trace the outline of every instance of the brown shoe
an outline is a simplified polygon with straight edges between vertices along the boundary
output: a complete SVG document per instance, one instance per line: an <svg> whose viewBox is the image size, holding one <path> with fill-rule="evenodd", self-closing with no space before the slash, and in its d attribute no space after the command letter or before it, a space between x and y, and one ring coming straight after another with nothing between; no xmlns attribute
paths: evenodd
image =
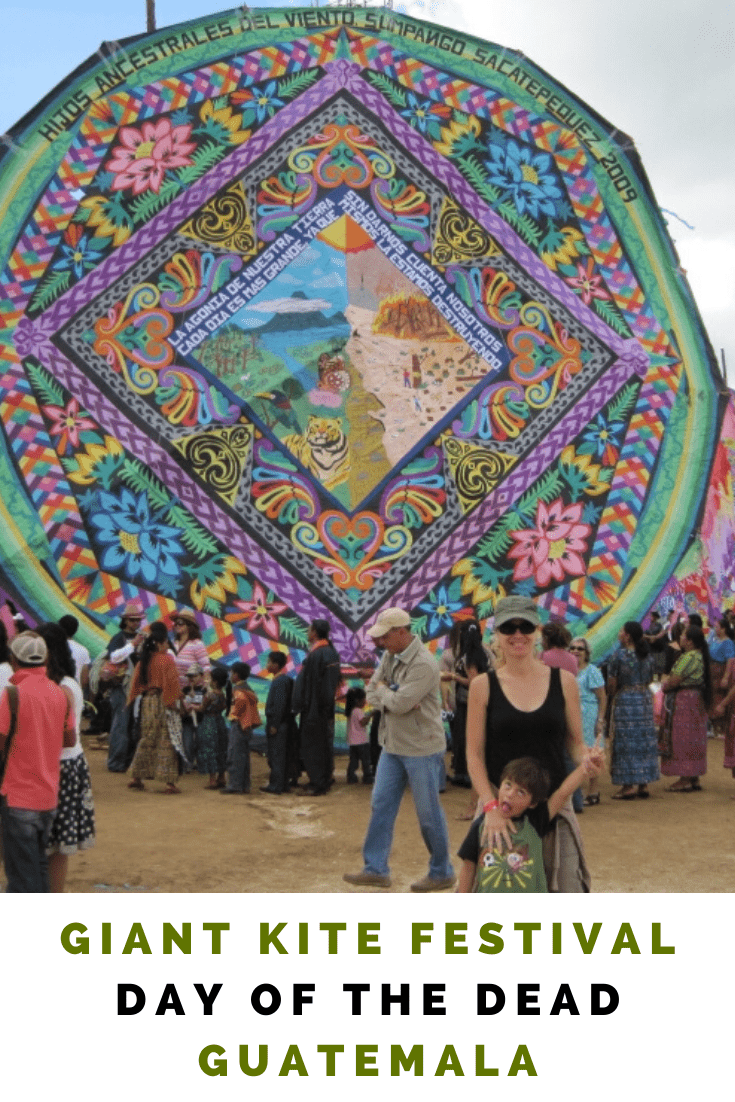
<svg viewBox="0 0 735 1102"><path fill-rule="evenodd" d="M424 892L445 890L453 887L456 882L456 877L453 873L451 876L442 878L435 878L427 875L427 876L411 885L410 890L416 892Z"/></svg>
<svg viewBox="0 0 735 1102"><path fill-rule="evenodd" d="M366 870L355 874L347 873L343 874L343 880L351 884L362 886L374 886L387 888L391 886L391 878L387 875L369 873Z"/></svg>

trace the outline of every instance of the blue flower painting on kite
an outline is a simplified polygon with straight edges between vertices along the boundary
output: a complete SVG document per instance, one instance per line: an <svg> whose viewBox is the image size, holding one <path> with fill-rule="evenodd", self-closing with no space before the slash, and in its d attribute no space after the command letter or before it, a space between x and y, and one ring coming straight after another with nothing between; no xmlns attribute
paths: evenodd
<svg viewBox="0 0 735 1102"><path fill-rule="evenodd" d="M124 487L118 497L102 490L99 494L99 511L91 516L91 522L104 549L101 559L103 569L113 572L122 569L132 581L139 578L143 584L151 585L156 582L159 572L174 577L180 573L178 558L184 550L180 542L181 530L163 523L161 513L152 511L148 499L144 493L136 496Z"/></svg>
<svg viewBox="0 0 735 1102"><path fill-rule="evenodd" d="M547 154L535 153L526 146L513 141L507 141L502 144L491 144L489 148L490 156L486 161L490 182L501 189L504 197L510 198L520 214L527 212L536 219L542 214L553 216L556 211L555 201L563 197L551 168L551 157Z"/></svg>

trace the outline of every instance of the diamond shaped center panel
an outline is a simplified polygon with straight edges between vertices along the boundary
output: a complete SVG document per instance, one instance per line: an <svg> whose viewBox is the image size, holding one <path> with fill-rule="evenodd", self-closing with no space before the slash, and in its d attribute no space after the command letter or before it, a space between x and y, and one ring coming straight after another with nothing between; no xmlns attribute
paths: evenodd
<svg viewBox="0 0 735 1102"><path fill-rule="evenodd" d="M169 454L200 481L215 507L239 520L309 588L316 586L330 605L357 625L454 532L459 546L475 539L484 519L460 534L463 523L543 440L545 456L562 447L548 442L548 431L613 364L617 356L537 281L344 91L303 127L300 147L275 145L243 172L234 153L221 169L227 181L124 271L112 265L109 285L61 328L53 340L128 416L167 444Z"/></svg>
<svg viewBox="0 0 735 1102"><path fill-rule="evenodd" d="M353 511L427 435L450 416L476 386L497 369L504 346L487 330L473 348L453 329L454 312L446 305L443 313L393 260L401 258L401 242L394 234L382 233L380 246L349 214L339 214L338 204L328 198L321 203L317 226L336 215L311 237L301 238L297 224L286 243L298 255L243 306L238 308L247 272L218 294L216 313L202 307L198 327L171 333L171 343L226 387L260 425L347 510ZM434 274L426 263L414 263L420 281Z"/></svg>

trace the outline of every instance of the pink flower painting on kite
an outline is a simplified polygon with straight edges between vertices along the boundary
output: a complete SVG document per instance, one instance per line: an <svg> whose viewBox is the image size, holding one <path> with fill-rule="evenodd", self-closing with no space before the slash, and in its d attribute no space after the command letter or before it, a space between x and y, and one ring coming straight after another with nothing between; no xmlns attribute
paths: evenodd
<svg viewBox="0 0 735 1102"><path fill-rule="evenodd" d="M79 433L85 431L94 431L98 428L96 423L87 417L81 415L79 402L75 398L71 398L65 407L52 405L43 407L43 411L52 422L49 427L49 436L58 438L57 449L64 456L70 447L78 448L80 443Z"/></svg>
<svg viewBox="0 0 735 1102"><path fill-rule="evenodd" d="M585 563L580 555L587 551L586 539L592 531L591 526L580 522L583 507L581 503L565 506L561 498L557 498L547 507L540 499L537 504L536 528L511 531L510 534L516 542L508 557L515 560L514 581L520 581L533 577L538 585L545 586L551 581L562 582L567 575L582 576L585 572Z"/></svg>
<svg viewBox="0 0 735 1102"><path fill-rule="evenodd" d="M566 282L578 293L586 305L590 305L593 299L607 300L611 297L604 288L601 275L594 275L594 259L588 256L586 265L580 262L575 263L577 276L566 278Z"/></svg>
<svg viewBox="0 0 735 1102"><path fill-rule="evenodd" d="M268 636L275 640L279 637L279 627L278 614L287 611L287 605L274 601L268 602L266 593L261 585L256 582L253 588L252 596L249 601L237 600L233 602L234 607L241 611L226 615L225 619L229 622L245 621L247 630L252 631L264 630Z"/></svg>
<svg viewBox="0 0 735 1102"><path fill-rule="evenodd" d="M173 126L170 119L164 118L155 123L146 121L139 129L134 127L122 127L119 134L120 144L114 148L112 158L107 166L108 171L116 175L111 187L114 192L131 188L135 196L149 189L158 193L162 184L166 171L191 164L190 154L195 148L195 143L187 141L192 129L190 125Z"/></svg>

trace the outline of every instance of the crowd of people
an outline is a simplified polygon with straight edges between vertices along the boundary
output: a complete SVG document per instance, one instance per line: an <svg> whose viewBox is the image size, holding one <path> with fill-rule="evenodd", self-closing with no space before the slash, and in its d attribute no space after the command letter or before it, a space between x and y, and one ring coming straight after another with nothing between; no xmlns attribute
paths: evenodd
<svg viewBox="0 0 735 1102"><path fill-rule="evenodd" d="M401 608L386 608L366 631L375 648L377 665L357 671L349 688L325 619L309 624L309 650L296 677L287 671L288 655L274 648L257 674L269 680L263 718L248 663L212 664L194 613L179 609L170 622L146 623L142 605L129 601L105 650L94 659L74 638L79 624L72 615L29 631L17 619L10 637L0 619L0 802L4 863L9 892L64 891L69 857L95 844L95 819L89 770L79 734L84 713L106 734L108 771L129 774L128 789L142 791L153 780L168 795L179 795L181 773L199 771L207 789L226 795L250 794L252 736L261 729L266 737L269 777L262 794L326 796L335 782L335 714L338 699L344 706L349 754L345 782L372 785L371 812L363 847L363 869L343 875L354 886L389 887L394 826L405 790L410 788L429 862L426 875L410 886L417 892L444 890L457 883L440 795L448 782L468 789L469 833L460 850L459 891L589 891L590 877L577 815L601 803L599 777L607 758L617 801L646 799L652 782L667 777L666 793L699 793L707 767L707 738L725 739L724 765L735 776L735 615L725 611L706 634L701 616L652 612L646 627L631 620L620 627L617 649L601 667L594 663L589 641L541 615L533 600L517 595L497 601L489 644L474 617L457 620L438 659L411 629L410 615Z"/></svg>

